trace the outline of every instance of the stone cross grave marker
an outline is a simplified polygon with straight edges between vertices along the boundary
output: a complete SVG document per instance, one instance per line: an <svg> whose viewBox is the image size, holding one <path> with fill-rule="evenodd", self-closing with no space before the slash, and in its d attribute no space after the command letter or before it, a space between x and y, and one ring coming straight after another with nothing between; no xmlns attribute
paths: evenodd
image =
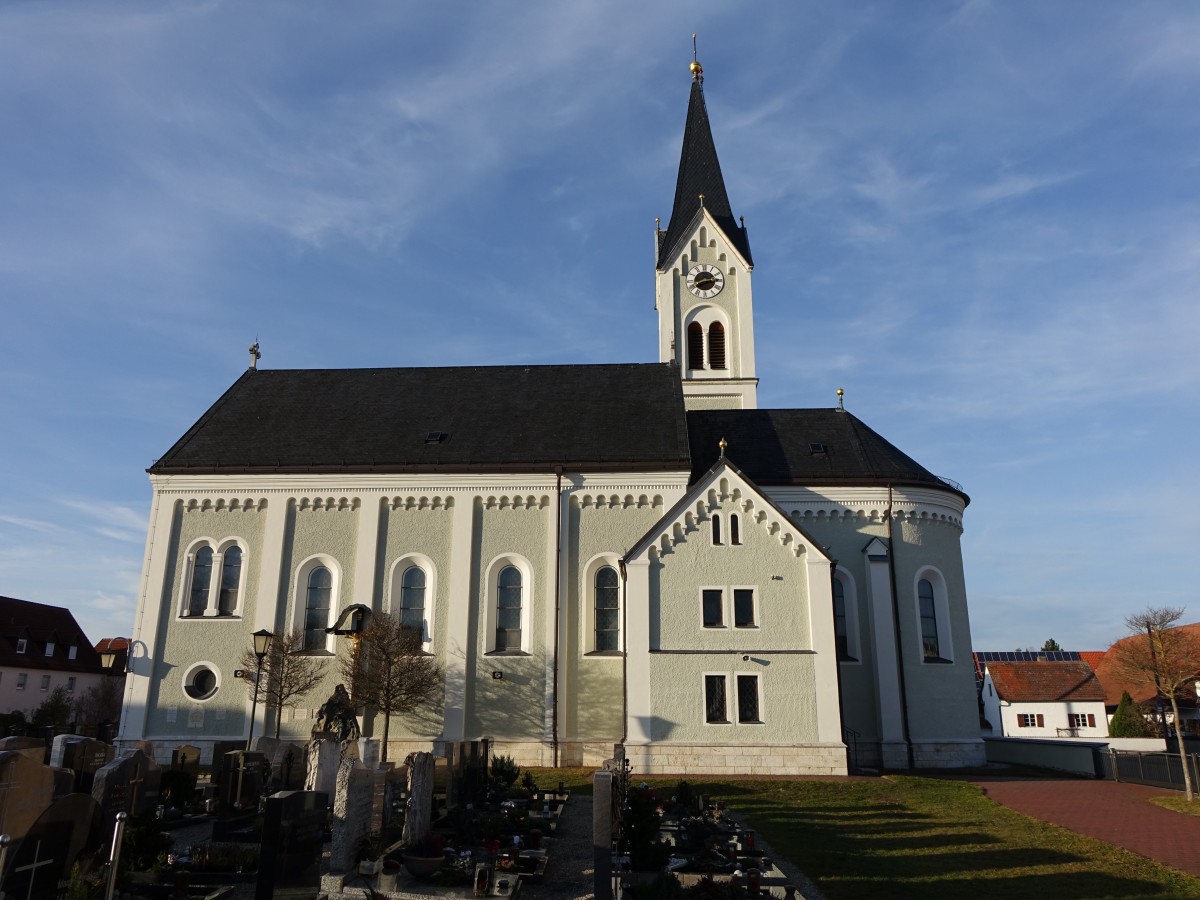
<svg viewBox="0 0 1200 900"><path fill-rule="evenodd" d="M78 860L83 868L91 862L102 838L99 806L92 797L82 794L71 794L58 800L44 811L30 827L9 863L2 887L3 896L15 900L63 897L71 869Z"/></svg>
<svg viewBox="0 0 1200 900"><path fill-rule="evenodd" d="M80 793L90 794L94 783L96 773L113 759L114 753L112 746L100 741L87 738L77 738L63 743L60 764L63 768L71 771L73 779L73 791Z"/></svg>
<svg viewBox="0 0 1200 900"><path fill-rule="evenodd" d="M126 812L132 817L156 808L159 801L161 770L157 763L141 749L135 749L127 752L100 768L94 775L92 793L99 805L106 822L111 822L118 812Z"/></svg>

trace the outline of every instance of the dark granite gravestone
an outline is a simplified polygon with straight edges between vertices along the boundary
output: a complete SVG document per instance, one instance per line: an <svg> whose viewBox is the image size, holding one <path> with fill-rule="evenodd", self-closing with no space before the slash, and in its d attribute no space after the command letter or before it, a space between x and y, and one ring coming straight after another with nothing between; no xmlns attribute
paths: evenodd
<svg viewBox="0 0 1200 900"><path fill-rule="evenodd" d="M54 770L40 762L30 758L19 750L0 752L0 833L8 834L14 841L23 837L35 821L52 804L54 797Z"/></svg>
<svg viewBox="0 0 1200 900"><path fill-rule="evenodd" d="M54 803L34 822L9 861L2 888L2 896L14 898L57 898L65 896L72 867L78 860L84 872L91 865L102 838L101 815L99 806L93 798L84 794L71 794Z"/></svg>
<svg viewBox="0 0 1200 900"><path fill-rule="evenodd" d="M319 868L327 820L328 795L322 792L284 791L266 799L255 900L270 900L276 887L294 887L311 888L315 894L319 884Z"/></svg>
<svg viewBox="0 0 1200 900"><path fill-rule="evenodd" d="M140 748L127 752L100 768L94 775L92 795L99 804L106 823L113 821L117 813L122 811L134 816L156 808L159 802L161 771L157 763Z"/></svg>
<svg viewBox="0 0 1200 900"><path fill-rule="evenodd" d="M221 760L220 786L218 793L218 817L231 818L257 813L263 787L265 758L262 753L237 750L224 755Z"/></svg>
<svg viewBox="0 0 1200 900"><path fill-rule="evenodd" d="M223 769L222 762L227 753L245 750L245 741L214 741L213 746L211 765L212 777L214 785L220 785L220 777Z"/></svg>
<svg viewBox="0 0 1200 900"><path fill-rule="evenodd" d="M182 745L172 750L171 768L181 770L196 776L200 774L200 748L190 745Z"/></svg>
<svg viewBox="0 0 1200 900"><path fill-rule="evenodd" d="M103 742L86 738L64 742L62 749L62 767L74 772L74 792L90 794L98 771L113 760L114 748Z"/></svg>

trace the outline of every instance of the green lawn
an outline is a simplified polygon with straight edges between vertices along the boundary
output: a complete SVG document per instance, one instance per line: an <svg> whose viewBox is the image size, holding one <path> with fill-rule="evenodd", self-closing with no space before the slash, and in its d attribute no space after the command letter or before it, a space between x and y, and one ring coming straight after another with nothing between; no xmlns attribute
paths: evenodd
<svg viewBox="0 0 1200 900"><path fill-rule="evenodd" d="M691 779L693 790L719 800L742 815L771 843L777 853L793 862L832 900L958 898L981 900L1024 898L1200 898L1200 881L1127 851L1024 816L988 800L979 788L963 782L905 776L853 781L735 780L720 782ZM565 780L573 791L584 792L588 770L533 770L539 784ZM669 795L677 780L646 779Z"/></svg>

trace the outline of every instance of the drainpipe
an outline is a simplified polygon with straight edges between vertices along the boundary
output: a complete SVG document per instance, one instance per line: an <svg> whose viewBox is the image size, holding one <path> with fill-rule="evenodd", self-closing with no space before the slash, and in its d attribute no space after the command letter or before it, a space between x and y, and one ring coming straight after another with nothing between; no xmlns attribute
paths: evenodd
<svg viewBox="0 0 1200 900"><path fill-rule="evenodd" d="M896 543L894 539L893 520L893 486L888 484L888 502L886 515L889 552L888 558L896 650L898 662L898 672L902 721L908 768L914 768L914 761L911 737L905 673L905 661L901 639L899 603L897 588L895 557Z"/></svg>
<svg viewBox="0 0 1200 900"><path fill-rule="evenodd" d="M562 485L563 467L555 466L556 480L555 558L554 577L554 632L552 686L552 735L553 763L555 768L559 768L559 735L558 712L559 700L558 693L559 671L562 546L561 541Z"/></svg>
<svg viewBox="0 0 1200 900"><path fill-rule="evenodd" d="M623 557L618 563L621 580L621 589L622 593L621 602L622 621L621 628L622 671L622 727L620 743L622 747L626 744L628 731L628 679L627 675L628 657L627 629L628 615L627 567Z"/></svg>

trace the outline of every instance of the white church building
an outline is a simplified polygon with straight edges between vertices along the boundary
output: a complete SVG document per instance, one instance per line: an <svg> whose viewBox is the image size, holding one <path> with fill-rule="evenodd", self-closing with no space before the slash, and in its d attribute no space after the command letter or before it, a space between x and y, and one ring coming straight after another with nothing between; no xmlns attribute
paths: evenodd
<svg viewBox="0 0 1200 900"><path fill-rule="evenodd" d="M246 739L252 709L246 685L234 675L254 631L301 632L301 646L327 666L327 682L293 709L258 709L254 733L306 739L318 708L339 681L337 659L350 639L327 631L355 604L416 626L445 669L444 689L431 707L391 718L389 758L450 741L486 737L525 765L596 765L622 743L637 772L843 774L854 764L894 768L974 765L983 762L960 540L968 498L958 486L933 475L846 410L757 408L752 290L753 262L746 230L732 214L706 112L701 71L695 63L672 215L657 237L658 362L642 364L304 370L272 370L252 365L149 470L153 498L120 741L151 740L163 755L174 746ZM364 733L383 734L379 717L364 716Z"/></svg>

